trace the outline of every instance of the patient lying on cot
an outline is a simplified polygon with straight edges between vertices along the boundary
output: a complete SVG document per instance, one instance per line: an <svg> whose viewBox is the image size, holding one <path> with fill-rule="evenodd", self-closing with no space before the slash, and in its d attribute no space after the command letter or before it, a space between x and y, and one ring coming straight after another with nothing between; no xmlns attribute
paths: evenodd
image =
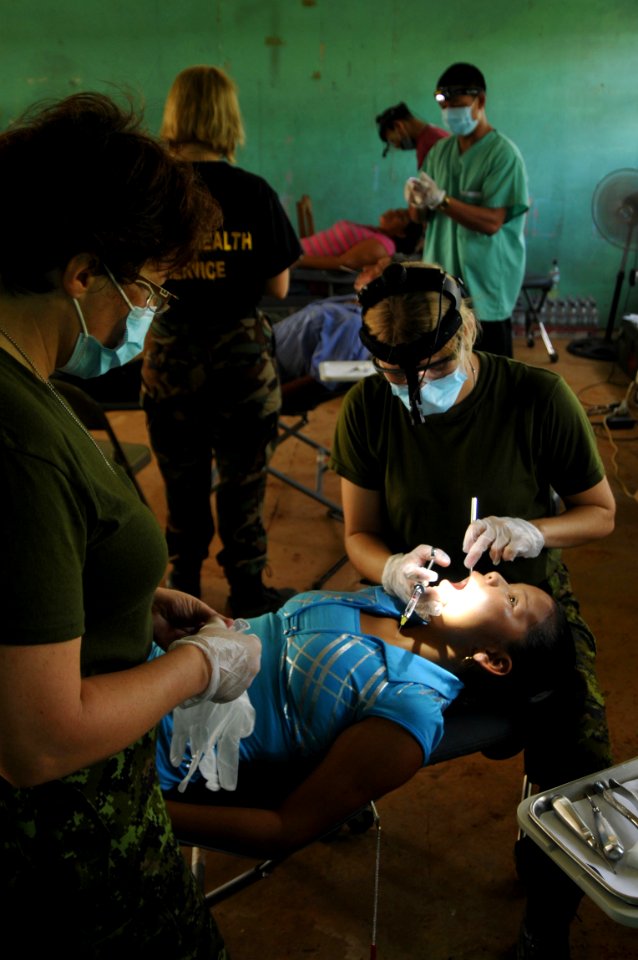
<svg viewBox="0 0 638 960"><path fill-rule="evenodd" d="M273 324L273 335L275 347L275 356L281 383L286 384L295 381L301 387L301 381L314 381L314 392L309 394L314 401L313 405L329 399L336 392L342 392L352 385L352 381L320 381L320 363L331 360L356 362L369 359L369 351L362 343L359 335L361 328L361 306L356 292L381 273L392 259L386 256L376 263L365 267L355 279L353 293L319 299L304 306L295 312Z"/></svg>
<svg viewBox="0 0 638 960"><path fill-rule="evenodd" d="M361 306L353 294L326 298L309 304L273 325L275 356L281 383L286 384L294 381L313 380L321 391L317 393L317 402L328 399L334 394L350 386L352 382L342 383L337 381L322 383L320 379L320 362L330 360L364 360L369 358L369 352L360 340L359 333L361 326Z"/></svg>
<svg viewBox="0 0 638 960"><path fill-rule="evenodd" d="M304 253L294 266L331 270L346 269L358 270L367 265L376 263L379 259L401 253L408 255L414 252L423 234L423 224L411 222L408 209L387 210L381 215L377 226L369 226L346 220L340 220L327 229L299 239Z"/></svg>
<svg viewBox="0 0 638 960"><path fill-rule="evenodd" d="M267 760L271 787L295 763L309 767L295 788L268 804L249 800L252 806L233 807L233 794L206 790L196 774L182 795L176 791L188 768L188 758L178 769L169 762L173 716L164 717L158 735L157 766L175 830L180 840L262 857L293 851L323 834L362 806L404 784L426 763L443 735L445 709L465 687L470 689L484 677L491 704L496 688L509 688L510 703L526 703L548 688L559 689L562 677L573 675L573 645L564 614L551 597L536 587L524 584L509 585L498 573L474 573L456 585L444 579L434 588L443 610L426 625L414 615L399 633L398 622L404 605L376 586L355 592L306 592L288 600L278 612L251 619L250 629L262 639L262 667L247 693L256 711L255 730L240 743L239 791L243 774L254 766L260 775Z"/></svg>

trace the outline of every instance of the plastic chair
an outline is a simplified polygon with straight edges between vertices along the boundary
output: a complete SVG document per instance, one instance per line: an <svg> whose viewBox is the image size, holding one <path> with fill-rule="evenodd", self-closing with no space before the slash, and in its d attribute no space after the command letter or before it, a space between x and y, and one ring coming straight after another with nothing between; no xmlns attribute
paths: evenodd
<svg viewBox="0 0 638 960"><path fill-rule="evenodd" d="M82 389L71 382L55 376L53 379L55 388L68 404L87 430L106 434L105 439L95 439L105 456L124 469L143 503L148 504L143 492L136 478L136 474L151 462L151 452L148 446L140 443L120 442L107 415L105 407Z"/></svg>

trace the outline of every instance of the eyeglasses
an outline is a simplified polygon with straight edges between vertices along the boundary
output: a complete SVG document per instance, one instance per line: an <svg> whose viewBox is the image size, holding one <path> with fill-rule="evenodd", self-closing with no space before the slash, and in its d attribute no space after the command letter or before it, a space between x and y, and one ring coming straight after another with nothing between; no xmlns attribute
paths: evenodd
<svg viewBox="0 0 638 960"><path fill-rule="evenodd" d="M426 378L429 380L435 380L447 375L449 371L446 368L453 362L458 360L458 352L453 352L431 363L430 362L416 367L416 372L420 383L424 378L426 373L431 373L435 375ZM376 357L372 357L371 360L376 373L382 376L391 383L398 385L407 385L407 376L405 370L401 368L390 368L382 366Z"/></svg>
<svg viewBox="0 0 638 960"><path fill-rule="evenodd" d="M151 309L156 316L165 312L170 308L172 301L178 300L177 296L169 291L150 280L139 275L135 280L135 284L146 290L148 294L144 307Z"/></svg>

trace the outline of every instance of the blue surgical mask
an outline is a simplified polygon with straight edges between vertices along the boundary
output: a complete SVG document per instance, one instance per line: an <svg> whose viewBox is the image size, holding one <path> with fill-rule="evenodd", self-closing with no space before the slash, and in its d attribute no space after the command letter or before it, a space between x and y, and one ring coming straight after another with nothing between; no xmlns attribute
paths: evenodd
<svg viewBox="0 0 638 960"><path fill-rule="evenodd" d="M425 382L420 388L420 408L423 416L445 413L454 405L467 378L461 367L457 367L455 371L441 378ZM391 391L394 396L398 397L409 412L411 412L409 389L407 385L390 383Z"/></svg>
<svg viewBox="0 0 638 960"><path fill-rule="evenodd" d="M110 278L129 307L125 331L122 341L114 348L109 348L100 343L96 338L89 334L80 304L74 297L72 301L79 317L81 330L70 358L64 366L59 368L60 372L86 379L99 376L130 361L142 352L145 338L154 316L154 310L149 307L141 307L133 305L122 288L113 277L109 270L105 268Z"/></svg>
<svg viewBox="0 0 638 960"><path fill-rule="evenodd" d="M472 105L467 106L443 108L442 113L443 121L452 134L460 136L467 136L474 132L478 124L478 119L472 116Z"/></svg>

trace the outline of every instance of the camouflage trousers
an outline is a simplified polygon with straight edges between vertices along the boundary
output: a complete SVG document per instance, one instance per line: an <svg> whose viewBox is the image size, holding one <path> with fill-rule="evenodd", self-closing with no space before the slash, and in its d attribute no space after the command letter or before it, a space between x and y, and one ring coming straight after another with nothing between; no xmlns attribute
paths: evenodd
<svg viewBox="0 0 638 960"><path fill-rule="evenodd" d="M174 837L155 771L155 738L151 732L135 744L97 764L66 777L34 788L14 789L0 778L0 801L1 897L6 919L19 936L19 951L22 956L59 955L76 960L112 960L117 956L134 956L150 960L228 960L224 944Z"/></svg>
<svg viewBox="0 0 638 960"><path fill-rule="evenodd" d="M580 688L574 697L555 698L546 709L537 712L527 743L526 752L526 768L529 778L542 789L576 779L604 768L612 764L610 741L604 700L595 674L596 640L580 613L579 605L573 593L568 571L564 564L560 563L555 571L543 585L563 607L571 627L576 656L576 668L581 680Z"/></svg>
<svg viewBox="0 0 638 960"><path fill-rule="evenodd" d="M186 568L198 568L206 557L216 528L211 502L211 466L214 459L218 474L215 490L218 531L223 547L217 557L231 583L234 576L259 574L267 563L267 536L263 520L267 465L274 449L281 398L279 383L273 358L272 331L264 315L240 320L231 331L212 340L195 329L172 331L156 320L147 343L143 368L143 405L146 412L150 438L165 483L168 509L167 540L171 561Z"/></svg>

